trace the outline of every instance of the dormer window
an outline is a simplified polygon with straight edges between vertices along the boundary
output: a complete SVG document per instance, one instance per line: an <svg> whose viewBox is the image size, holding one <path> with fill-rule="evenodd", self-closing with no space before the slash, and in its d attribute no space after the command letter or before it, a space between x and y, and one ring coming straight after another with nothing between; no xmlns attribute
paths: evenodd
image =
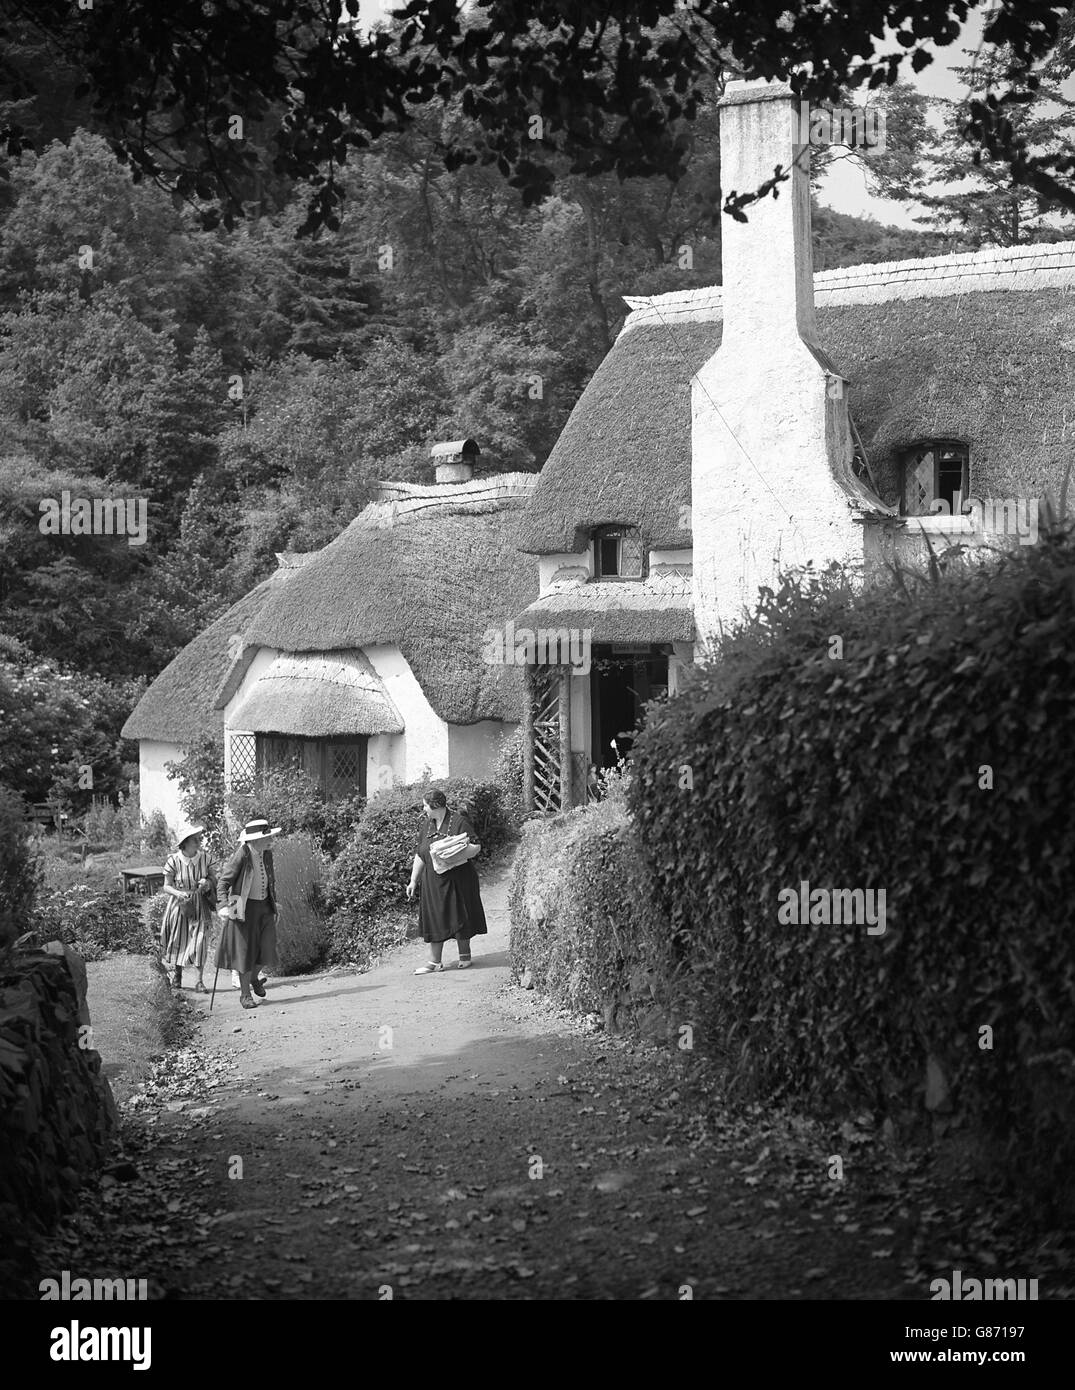
<svg viewBox="0 0 1075 1390"><path fill-rule="evenodd" d="M618 525L606 525L595 528L593 535L595 579L642 579L644 554L641 533L638 527Z"/></svg>
<svg viewBox="0 0 1075 1390"><path fill-rule="evenodd" d="M903 515L930 515L933 502L940 499L946 502L949 514L960 510L969 493L969 451L967 446L956 441L939 440L925 443L906 453L901 460L902 487L901 496ZM956 503L956 493L960 493L960 505Z"/></svg>

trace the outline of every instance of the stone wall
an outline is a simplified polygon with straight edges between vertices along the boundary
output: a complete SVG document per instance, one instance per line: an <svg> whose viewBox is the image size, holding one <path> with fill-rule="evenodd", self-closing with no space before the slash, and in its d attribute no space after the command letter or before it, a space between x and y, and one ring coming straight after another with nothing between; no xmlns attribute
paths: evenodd
<svg viewBox="0 0 1075 1390"><path fill-rule="evenodd" d="M56 950L17 952L0 965L0 1231L0 1296L9 1296L28 1267L28 1243L74 1206L79 1187L99 1170L107 1155L117 1117L110 1089L101 1072L101 1057L88 1044L84 965L67 947Z"/></svg>

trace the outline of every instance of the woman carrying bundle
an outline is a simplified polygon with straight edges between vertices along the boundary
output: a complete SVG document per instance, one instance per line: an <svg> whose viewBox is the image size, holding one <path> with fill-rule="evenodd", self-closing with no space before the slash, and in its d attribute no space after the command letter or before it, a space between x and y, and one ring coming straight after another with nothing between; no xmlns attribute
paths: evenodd
<svg viewBox="0 0 1075 1390"><path fill-rule="evenodd" d="M412 900L420 883L419 921L422 937L430 946L430 959L413 973L420 975L440 972L444 942L452 937L458 941L458 970L471 966L471 937L488 932L480 895L478 876L472 860L481 850L473 826L466 814L448 809L444 793L438 790L429 793L423 803L424 819L417 843L407 897Z"/></svg>

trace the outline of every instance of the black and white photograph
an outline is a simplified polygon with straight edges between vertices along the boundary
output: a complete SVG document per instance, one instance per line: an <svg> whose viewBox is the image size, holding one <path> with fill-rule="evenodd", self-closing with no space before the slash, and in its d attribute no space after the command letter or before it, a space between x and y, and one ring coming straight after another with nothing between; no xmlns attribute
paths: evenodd
<svg viewBox="0 0 1075 1390"><path fill-rule="evenodd" d="M206 1355L280 1374L340 1335L340 1303L709 1303L708 1309L557 1328L668 1336L723 1364L826 1373L826 1357L865 1373L911 1361L1052 1368L1054 1319L1075 1289L1075 6L1044 0L540 0L0 0L0 1299L27 1374L200 1373ZM418 1328L405 1311L369 1310L350 1330ZM492 1345L518 1351L511 1321Z"/></svg>

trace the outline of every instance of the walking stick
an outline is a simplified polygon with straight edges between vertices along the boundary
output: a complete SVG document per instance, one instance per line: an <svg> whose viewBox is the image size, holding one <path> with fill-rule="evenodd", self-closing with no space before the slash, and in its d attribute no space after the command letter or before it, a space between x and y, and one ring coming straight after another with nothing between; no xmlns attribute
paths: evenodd
<svg viewBox="0 0 1075 1390"><path fill-rule="evenodd" d="M231 925L232 920L229 908L229 914L225 919L225 926L221 936L221 940L217 947L216 958L216 968L211 995L210 1008L210 1012L212 1012L220 969L220 955L224 942L224 938Z"/></svg>

